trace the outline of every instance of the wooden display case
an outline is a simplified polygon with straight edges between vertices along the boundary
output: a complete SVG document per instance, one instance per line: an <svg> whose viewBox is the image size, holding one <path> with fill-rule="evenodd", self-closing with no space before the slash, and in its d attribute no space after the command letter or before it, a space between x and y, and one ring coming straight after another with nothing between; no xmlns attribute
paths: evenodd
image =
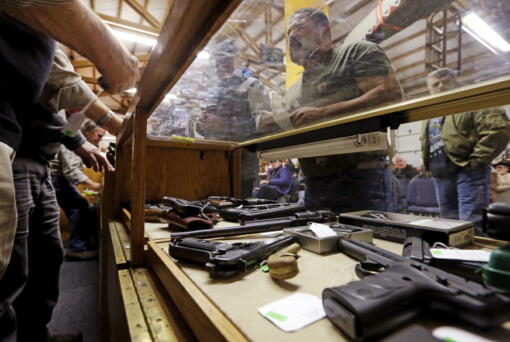
<svg viewBox="0 0 510 342"><path fill-rule="evenodd" d="M240 2L239 0L174 0L156 46L138 87L138 92L129 111L127 122L118 140L115 172L106 175L102 212L101 292L105 340L162 341L178 340L229 341L259 340L261 335L254 334L253 325L245 331L237 318L233 318L237 309L229 309L221 305L217 287L197 276L194 268L183 269L169 257L165 250L169 240L162 235L153 235L145 230L144 203L148 200L157 200L165 195L197 200L212 195L238 196L240 192L240 165L239 148L248 146L260 150L291 146L306 142L353 134L367 126L390 127L403 123L510 103L510 77L504 77L435 96L429 96L369 110L301 128L239 143L196 140L185 142L147 138L147 120L171 87L175 85L197 54L226 20ZM249 274L243 281L263 282L262 289L272 285L259 274ZM343 337L325 320L321 325L337 341ZM398 253L399 245L381 241L377 243ZM281 340L293 339L271 326L267 330L281 334ZM338 262L345 264L350 260L344 256L338 256ZM290 283L290 289L299 288L299 284ZM253 316L262 319L251 306ZM269 293L268 298L274 300L275 294ZM278 289L280 295L289 289ZM330 269L340 269L333 263ZM224 288L243 290L234 286ZM241 300L243 294L235 293ZM327 275L334 277L334 272Z"/></svg>

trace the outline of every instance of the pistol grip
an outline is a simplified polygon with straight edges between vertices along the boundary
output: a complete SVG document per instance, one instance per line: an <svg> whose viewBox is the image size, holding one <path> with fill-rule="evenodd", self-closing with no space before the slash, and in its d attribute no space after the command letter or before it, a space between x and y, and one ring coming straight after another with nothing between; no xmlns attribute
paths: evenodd
<svg viewBox="0 0 510 342"><path fill-rule="evenodd" d="M324 289L322 296L324 308L329 319L344 333L352 339L358 341L368 338L383 335L398 327L418 314L421 310L419 290L410 279L401 273L386 271L377 275L368 276L362 281L355 281L346 285Z"/></svg>

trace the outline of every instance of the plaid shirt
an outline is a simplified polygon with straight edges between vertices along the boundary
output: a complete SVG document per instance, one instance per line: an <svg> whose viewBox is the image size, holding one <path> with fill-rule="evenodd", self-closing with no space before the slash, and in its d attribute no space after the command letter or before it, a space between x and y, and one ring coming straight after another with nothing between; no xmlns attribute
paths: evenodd
<svg viewBox="0 0 510 342"><path fill-rule="evenodd" d="M63 5L73 0L0 0L0 7L18 8L25 7L54 7Z"/></svg>

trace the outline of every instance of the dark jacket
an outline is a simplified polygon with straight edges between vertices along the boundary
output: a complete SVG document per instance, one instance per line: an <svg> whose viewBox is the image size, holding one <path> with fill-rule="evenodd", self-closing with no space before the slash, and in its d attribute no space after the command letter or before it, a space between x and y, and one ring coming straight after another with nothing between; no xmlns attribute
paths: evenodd
<svg viewBox="0 0 510 342"><path fill-rule="evenodd" d="M21 139L21 123L23 113L37 101L51 69L55 44L51 38L32 29L4 13L0 13L0 136L0 141L17 150Z"/></svg>
<svg viewBox="0 0 510 342"><path fill-rule="evenodd" d="M394 175L397 179L404 178L408 179L409 181L413 178L418 175L419 172L412 166L408 164L405 168L401 169L397 169L397 168L393 171Z"/></svg>
<svg viewBox="0 0 510 342"><path fill-rule="evenodd" d="M84 143L85 139L81 133L73 137L64 135L61 131L66 121L63 117L56 113L50 111L37 104L31 110L26 112L22 124L23 132L23 136L17 156L28 157L36 160L44 164L48 164L55 156L60 148L63 143L69 150L73 151Z"/></svg>
<svg viewBox="0 0 510 342"><path fill-rule="evenodd" d="M294 179L290 170L284 166L278 168L269 182L269 185L283 195L289 194L291 190L294 183Z"/></svg>

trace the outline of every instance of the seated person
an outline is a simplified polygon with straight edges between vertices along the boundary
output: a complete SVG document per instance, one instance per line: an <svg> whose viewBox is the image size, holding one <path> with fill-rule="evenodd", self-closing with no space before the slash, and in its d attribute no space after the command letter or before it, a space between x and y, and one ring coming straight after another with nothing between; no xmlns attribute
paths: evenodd
<svg viewBox="0 0 510 342"><path fill-rule="evenodd" d="M291 172L288 168L283 165L283 161L277 160L270 161L273 171L273 175L269 181L265 180L261 181L259 189L255 195L256 198L260 198L272 200L276 200L285 195L289 194L291 191L294 183L294 179Z"/></svg>
<svg viewBox="0 0 510 342"><path fill-rule="evenodd" d="M493 191L495 191L495 202L500 202L510 204L510 175L509 171L510 167L510 162L503 160L493 165L496 170L497 179L496 183L493 187Z"/></svg>
<svg viewBox="0 0 510 342"><path fill-rule="evenodd" d="M409 183L414 177L418 175L418 171L413 166L409 165L403 157L399 155L395 155L392 159L394 167L393 174L398 182L398 198L397 209L402 212L407 210L407 188Z"/></svg>
<svg viewBox="0 0 510 342"><path fill-rule="evenodd" d="M416 176L417 176L419 172L418 172L416 168L411 165L409 165L405 159L399 155L395 155L392 159L394 166L394 172L393 170L394 176L398 179L404 178L409 181Z"/></svg>

